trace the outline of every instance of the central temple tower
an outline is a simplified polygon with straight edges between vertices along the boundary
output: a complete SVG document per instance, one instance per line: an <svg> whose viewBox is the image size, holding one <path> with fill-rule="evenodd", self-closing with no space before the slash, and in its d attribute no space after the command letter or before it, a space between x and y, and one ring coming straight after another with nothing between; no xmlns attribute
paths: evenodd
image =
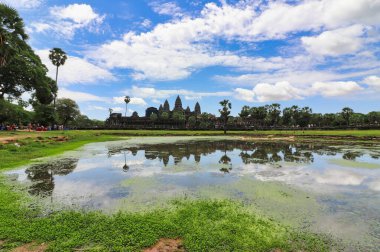
<svg viewBox="0 0 380 252"><path fill-rule="evenodd" d="M179 96L179 94L176 99L175 104L174 111L183 111L182 102Z"/></svg>

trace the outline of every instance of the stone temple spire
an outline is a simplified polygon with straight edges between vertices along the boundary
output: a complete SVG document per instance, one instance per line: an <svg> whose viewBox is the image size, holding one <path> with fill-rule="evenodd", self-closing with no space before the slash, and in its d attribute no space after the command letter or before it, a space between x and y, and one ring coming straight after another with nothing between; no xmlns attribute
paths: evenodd
<svg viewBox="0 0 380 252"><path fill-rule="evenodd" d="M201 113L201 108L198 102L197 102L195 106L195 107L194 111L196 115L200 115Z"/></svg>
<svg viewBox="0 0 380 252"><path fill-rule="evenodd" d="M183 110L182 106L182 102L179 96L180 95L178 95L175 102L175 106L174 110L178 111L182 111Z"/></svg>
<svg viewBox="0 0 380 252"><path fill-rule="evenodd" d="M187 114L191 113L190 107L188 105L186 109L185 110L185 111Z"/></svg>
<svg viewBox="0 0 380 252"><path fill-rule="evenodd" d="M165 100L163 108L163 112L170 112L170 106L167 100Z"/></svg>
<svg viewBox="0 0 380 252"><path fill-rule="evenodd" d="M161 103L158 110L159 112L160 115L163 111L163 107Z"/></svg>

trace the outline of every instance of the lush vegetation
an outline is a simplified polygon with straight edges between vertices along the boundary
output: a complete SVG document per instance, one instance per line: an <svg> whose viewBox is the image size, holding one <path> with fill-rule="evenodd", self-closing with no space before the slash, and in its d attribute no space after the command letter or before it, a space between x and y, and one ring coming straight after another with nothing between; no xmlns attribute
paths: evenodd
<svg viewBox="0 0 380 252"><path fill-rule="evenodd" d="M86 249L96 251L137 251L150 246L162 237L173 238L181 237L184 241L184 245L187 251L270 251L277 248L287 251L305 250L310 251L327 251L331 245L329 241L318 236L299 232L277 224L263 217L250 214L237 204L225 201L181 201L174 203L171 209L158 209L153 211L140 213L120 213L110 216L95 212L88 213L69 211L54 213L48 216L41 216L41 209L29 209L22 204L25 200L19 194L11 192L9 187L2 185L0 189L0 239L6 240L5 246L9 248L36 240L39 243L48 242L51 250L56 251L68 251L76 249Z"/></svg>
<svg viewBox="0 0 380 252"><path fill-rule="evenodd" d="M50 78L46 76L47 72L47 68L42 63L40 59L27 43L28 36L25 31L23 22L16 10L3 4L0 4L0 100L4 100L6 96L17 100L24 92L29 91L34 93L36 100L42 104L49 104L53 99L54 95L57 91L56 83Z"/></svg>

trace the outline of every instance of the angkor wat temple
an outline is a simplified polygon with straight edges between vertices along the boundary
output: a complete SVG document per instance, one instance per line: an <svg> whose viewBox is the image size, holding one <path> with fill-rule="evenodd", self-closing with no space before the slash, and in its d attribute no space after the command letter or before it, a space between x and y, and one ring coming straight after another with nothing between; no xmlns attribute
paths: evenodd
<svg viewBox="0 0 380 252"><path fill-rule="evenodd" d="M185 109L183 108L181 98L177 95L174 106L173 110L170 110L169 102L165 100L164 104L159 106L159 108L153 107L148 107L145 112L145 116L140 117L137 112L133 112L130 117L126 116L122 116L122 113L111 113L109 118L106 121L106 126L110 128L137 128L135 129L144 128L182 128L186 127L189 118L193 116L196 118L201 114L201 108L199 102L196 103L193 112L188 105ZM153 113L157 116L152 116Z"/></svg>

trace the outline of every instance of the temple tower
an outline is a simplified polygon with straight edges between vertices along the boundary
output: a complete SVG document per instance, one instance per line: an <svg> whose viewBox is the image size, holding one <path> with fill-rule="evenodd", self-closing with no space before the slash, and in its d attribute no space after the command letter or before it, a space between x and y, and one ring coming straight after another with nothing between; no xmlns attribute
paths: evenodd
<svg viewBox="0 0 380 252"><path fill-rule="evenodd" d="M176 99L175 104L174 111L183 111L182 104L182 102L179 96L179 94Z"/></svg>
<svg viewBox="0 0 380 252"><path fill-rule="evenodd" d="M165 100L163 108L163 112L170 112L170 106L167 100Z"/></svg>
<svg viewBox="0 0 380 252"><path fill-rule="evenodd" d="M194 112L196 115L200 115L201 113L201 108L198 102L197 102L195 106Z"/></svg>

